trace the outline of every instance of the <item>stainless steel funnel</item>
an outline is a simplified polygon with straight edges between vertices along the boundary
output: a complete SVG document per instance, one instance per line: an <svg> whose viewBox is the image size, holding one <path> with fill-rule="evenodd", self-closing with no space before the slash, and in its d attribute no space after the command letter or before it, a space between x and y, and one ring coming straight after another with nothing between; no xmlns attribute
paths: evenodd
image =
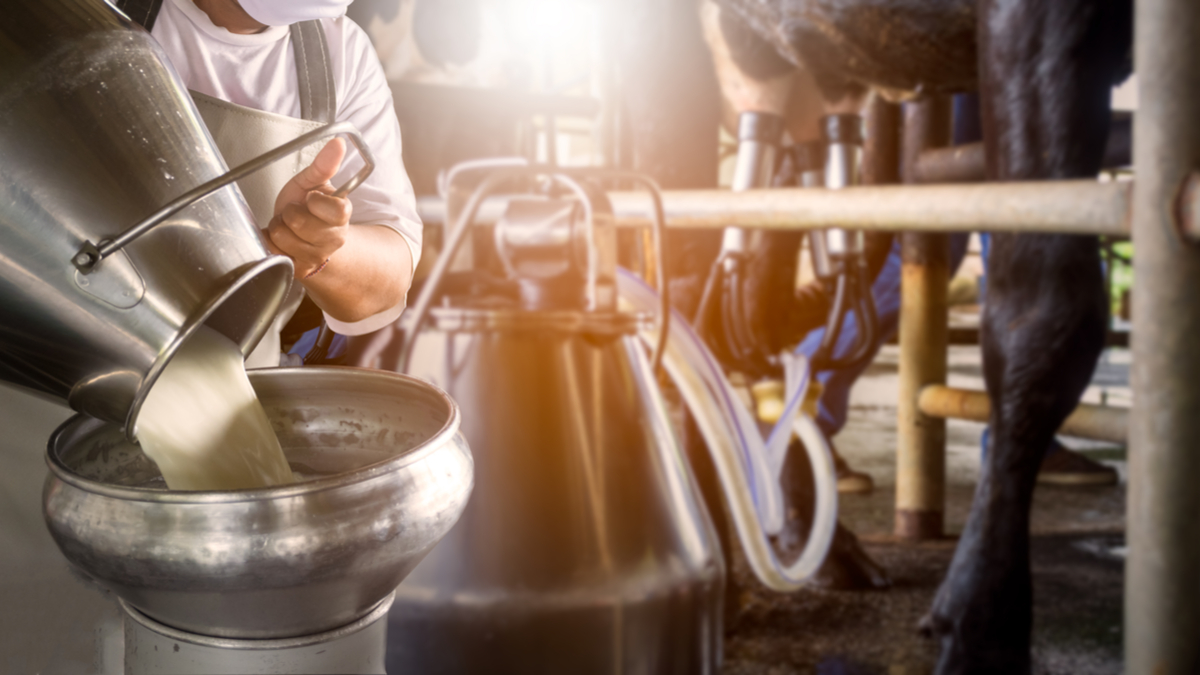
<svg viewBox="0 0 1200 675"><path fill-rule="evenodd" d="M385 599L459 518L473 485L473 459L459 428L458 406L438 388L406 376L343 367L252 370L249 377L293 468L311 480L266 489L186 492L166 490L154 464L114 426L79 415L68 421L50 438L43 508L50 533L70 563L153 620L188 633L240 639L268 639L311 635L345 626L364 616Z"/></svg>
<svg viewBox="0 0 1200 675"><path fill-rule="evenodd" d="M0 379L68 402L77 411L131 428L145 392L188 333L205 323L235 341L248 354L267 329L291 282L292 267L288 258L268 256L247 205L234 185L226 187L174 214L89 269L77 267L79 251L121 234L185 193L225 173L226 168L180 80L155 41L102 0L8 0L0 16L0 260Z"/></svg>

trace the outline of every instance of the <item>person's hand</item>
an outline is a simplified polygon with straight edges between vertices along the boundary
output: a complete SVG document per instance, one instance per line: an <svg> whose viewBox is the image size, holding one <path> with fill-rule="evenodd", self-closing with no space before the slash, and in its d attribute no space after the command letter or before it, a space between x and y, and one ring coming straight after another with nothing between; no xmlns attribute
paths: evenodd
<svg viewBox="0 0 1200 675"><path fill-rule="evenodd" d="M346 151L342 139L333 139L321 150L311 164L295 176L281 189L275 204L274 216L265 231L266 245L272 253L291 257L295 265L295 278L302 280L313 276L322 270L334 254L345 245L352 209L349 199L332 196L336 189L329 183L340 167Z"/></svg>

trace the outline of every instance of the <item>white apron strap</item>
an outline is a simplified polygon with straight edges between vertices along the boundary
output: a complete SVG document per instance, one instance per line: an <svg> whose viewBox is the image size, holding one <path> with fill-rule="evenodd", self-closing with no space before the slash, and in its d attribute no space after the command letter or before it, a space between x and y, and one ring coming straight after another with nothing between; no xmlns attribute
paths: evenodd
<svg viewBox="0 0 1200 675"><path fill-rule="evenodd" d="M301 107L301 119L327 124L334 122L336 115L336 98L331 61L326 35L319 21L307 21L290 25L290 30L297 69L297 76Z"/></svg>

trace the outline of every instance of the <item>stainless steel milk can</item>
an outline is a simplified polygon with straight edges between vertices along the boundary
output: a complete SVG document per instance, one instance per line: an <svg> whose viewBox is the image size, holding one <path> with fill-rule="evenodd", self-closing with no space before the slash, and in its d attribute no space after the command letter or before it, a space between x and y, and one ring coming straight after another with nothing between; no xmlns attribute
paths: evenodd
<svg viewBox="0 0 1200 675"><path fill-rule="evenodd" d="M246 203L235 186L224 187L167 218L100 261L80 260L80 252L116 237L182 195L227 171L179 78L152 37L101 0L8 0L0 13L0 379L66 401L77 411L122 425L132 421L146 389L187 334L201 323L211 326L249 351L265 332L290 284L292 269L289 259L268 256Z"/></svg>

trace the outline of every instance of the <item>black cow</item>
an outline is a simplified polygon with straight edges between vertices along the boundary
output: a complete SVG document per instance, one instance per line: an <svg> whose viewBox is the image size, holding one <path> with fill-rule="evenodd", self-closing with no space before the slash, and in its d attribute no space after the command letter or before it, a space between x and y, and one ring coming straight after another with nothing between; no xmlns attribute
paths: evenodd
<svg viewBox="0 0 1200 675"><path fill-rule="evenodd" d="M979 91L989 179L1001 181L1093 178L1100 169L1110 122L1110 89L1128 73L1132 33L1131 0L718 0L723 37L736 67L752 81L768 83L798 70L813 81L832 111L840 101L859 99L866 87L920 94ZM938 673L1029 673L1031 668L1032 589L1029 556L1029 511L1038 468L1057 428L1079 401L1102 349L1108 317L1097 238L1088 236L999 234L994 237L989 262L989 284L981 335L987 390L993 402L989 445L967 526L923 628L942 642ZM701 265L694 272L701 280L708 270ZM745 90L726 99L746 98ZM748 265L752 275L764 266Z"/></svg>

